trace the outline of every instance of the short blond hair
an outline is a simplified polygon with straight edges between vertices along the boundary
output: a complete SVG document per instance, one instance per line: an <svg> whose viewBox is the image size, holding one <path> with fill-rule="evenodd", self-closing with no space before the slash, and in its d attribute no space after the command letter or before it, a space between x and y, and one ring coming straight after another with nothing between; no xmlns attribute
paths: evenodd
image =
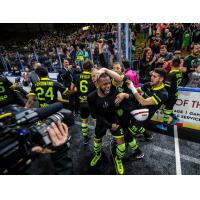
<svg viewBox="0 0 200 200"><path fill-rule="evenodd" d="M32 66L35 68L37 68L42 67L41 63L36 63Z"/></svg>

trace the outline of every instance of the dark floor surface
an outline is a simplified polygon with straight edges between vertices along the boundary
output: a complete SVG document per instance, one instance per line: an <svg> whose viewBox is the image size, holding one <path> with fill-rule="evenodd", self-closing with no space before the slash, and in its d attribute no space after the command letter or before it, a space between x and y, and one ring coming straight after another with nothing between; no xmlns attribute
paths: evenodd
<svg viewBox="0 0 200 200"><path fill-rule="evenodd" d="M153 140L149 142L145 141L138 141L139 145L145 155L143 159L139 160L134 160L132 154L134 153L128 148L126 149L126 153L123 161L126 175L177 175L175 148L175 144L173 134L173 129L170 129L169 133L161 134L157 132L151 132L153 135ZM93 139L94 129L93 125L89 126L89 133L90 139L89 144L85 146L83 143L83 139L81 133L80 121L76 121L76 125L70 127L70 133L72 137L71 142L71 147L68 153L71 157L73 162L73 175L112 175L116 174L111 155L110 150L110 136L104 136L102 144L103 156L100 162L97 167L93 168L89 167L90 161L93 155ZM184 175L200 175L200 145L199 143L179 138L179 146L180 156L179 154L180 162L179 171ZM31 167L31 174L53 174L54 169L52 165L51 161L47 155L40 155L40 158L33 163ZM178 129L178 132L184 132L184 129ZM200 134L197 131L196 134Z"/></svg>
<svg viewBox="0 0 200 200"><path fill-rule="evenodd" d="M167 133L163 134L156 132L151 132L154 136L153 140L149 142L139 141L139 144L145 155L143 159L139 160L134 160L132 156L132 151L128 148L127 148L123 163L124 162L125 174L130 175L175 175L176 173L175 141L174 141L173 132L167 135ZM93 155L93 146L92 148L93 141L92 137L94 132L94 127L91 126L89 132L90 137L91 137L89 145L85 146L83 144L83 140L81 135L80 122L77 122L78 125L73 126L70 131L72 135L72 143L70 152L72 156L74 168L73 170L74 174L116 174L111 157L109 149L110 139L105 136L103 142L103 148L104 156L100 164L96 169L92 169L89 167L89 163ZM179 148L180 154L181 168L182 174L195 175L200 174L200 145L199 143L179 138ZM183 129L178 129L178 132L183 132ZM197 131L196 134L200 134ZM169 130L173 131L173 129Z"/></svg>

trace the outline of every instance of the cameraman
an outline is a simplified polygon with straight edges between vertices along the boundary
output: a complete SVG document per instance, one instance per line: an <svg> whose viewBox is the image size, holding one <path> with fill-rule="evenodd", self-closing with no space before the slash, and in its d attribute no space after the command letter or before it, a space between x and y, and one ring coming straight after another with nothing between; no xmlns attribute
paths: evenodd
<svg viewBox="0 0 200 200"><path fill-rule="evenodd" d="M49 134L50 140L51 138L53 148L52 149L46 148L44 148L40 146L36 146L32 148L32 152L36 153L37 154L47 154L51 155L51 159L53 166L53 170L51 170L51 174L64 175L68 175L72 174L72 160L68 156L69 142L69 138L68 127L66 124L59 122L55 123L53 122L47 129ZM41 170L42 167L42 171L41 174L47 173L45 173L47 169L45 167L46 160L41 159L46 157L43 157L39 160L35 160L25 172L25 174L34 174ZM48 169L52 167L48 165Z"/></svg>

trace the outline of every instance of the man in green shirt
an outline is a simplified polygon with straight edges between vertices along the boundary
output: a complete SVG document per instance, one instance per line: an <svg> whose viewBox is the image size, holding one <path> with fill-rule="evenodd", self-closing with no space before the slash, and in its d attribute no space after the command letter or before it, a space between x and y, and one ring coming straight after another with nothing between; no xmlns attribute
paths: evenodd
<svg viewBox="0 0 200 200"><path fill-rule="evenodd" d="M192 68L191 63L193 60L199 57L200 57L200 44L196 43L192 45L191 48L191 54L185 57L184 62L184 67L188 68L186 69L188 70L184 73L183 74L183 80L181 84L182 85L184 85L184 87L187 83L189 79L188 76L188 74L194 71L194 68Z"/></svg>

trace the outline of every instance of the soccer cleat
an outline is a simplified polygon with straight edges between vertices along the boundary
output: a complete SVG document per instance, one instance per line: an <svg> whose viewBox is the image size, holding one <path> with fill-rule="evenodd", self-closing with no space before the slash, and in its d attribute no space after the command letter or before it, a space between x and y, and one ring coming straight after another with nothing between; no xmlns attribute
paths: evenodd
<svg viewBox="0 0 200 200"><path fill-rule="evenodd" d="M143 134L144 135L144 139L147 141L151 141L153 139L153 135L145 131Z"/></svg>
<svg viewBox="0 0 200 200"><path fill-rule="evenodd" d="M161 130L167 131L167 126L163 124L159 124L155 126L157 127L157 128Z"/></svg>
<svg viewBox="0 0 200 200"><path fill-rule="evenodd" d="M180 119L176 118L173 118L173 119L170 125L176 125L176 123L180 122Z"/></svg>
<svg viewBox="0 0 200 200"><path fill-rule="evenodd" d="M89 137L88 136L84 136L83 140L84 138L84 143L83 141L84 145L87 145L89 141Z"/></svg>
<svg viewBox="0 0 200 200"><path fill-rule="evenodd" d="M143 138L143 134L138 132L135 134L135 137L141 139L139 138Z"/></svg>
<svg viewBox="0 0 200 200"><path fill-rule="evenodd" d="M90 166L93 167L96 165L102 156L101 152L100 154L96 154L90 163Z"/></svg>
<svg viewBox="0 0 200 200"><path fill-rule="evenodd" d="M136 160L142 159L144 157L144 153L138 148L134 154L133 153L133 158Z"/></svg>
<svg viewBox="0 0 200 200"><path fill-rule="evenodd" d="M121 159L118 159L116 155L114 161L115 159L115 161L117 173L120 175L123 175L124 173L124 169Z"/></svg>

